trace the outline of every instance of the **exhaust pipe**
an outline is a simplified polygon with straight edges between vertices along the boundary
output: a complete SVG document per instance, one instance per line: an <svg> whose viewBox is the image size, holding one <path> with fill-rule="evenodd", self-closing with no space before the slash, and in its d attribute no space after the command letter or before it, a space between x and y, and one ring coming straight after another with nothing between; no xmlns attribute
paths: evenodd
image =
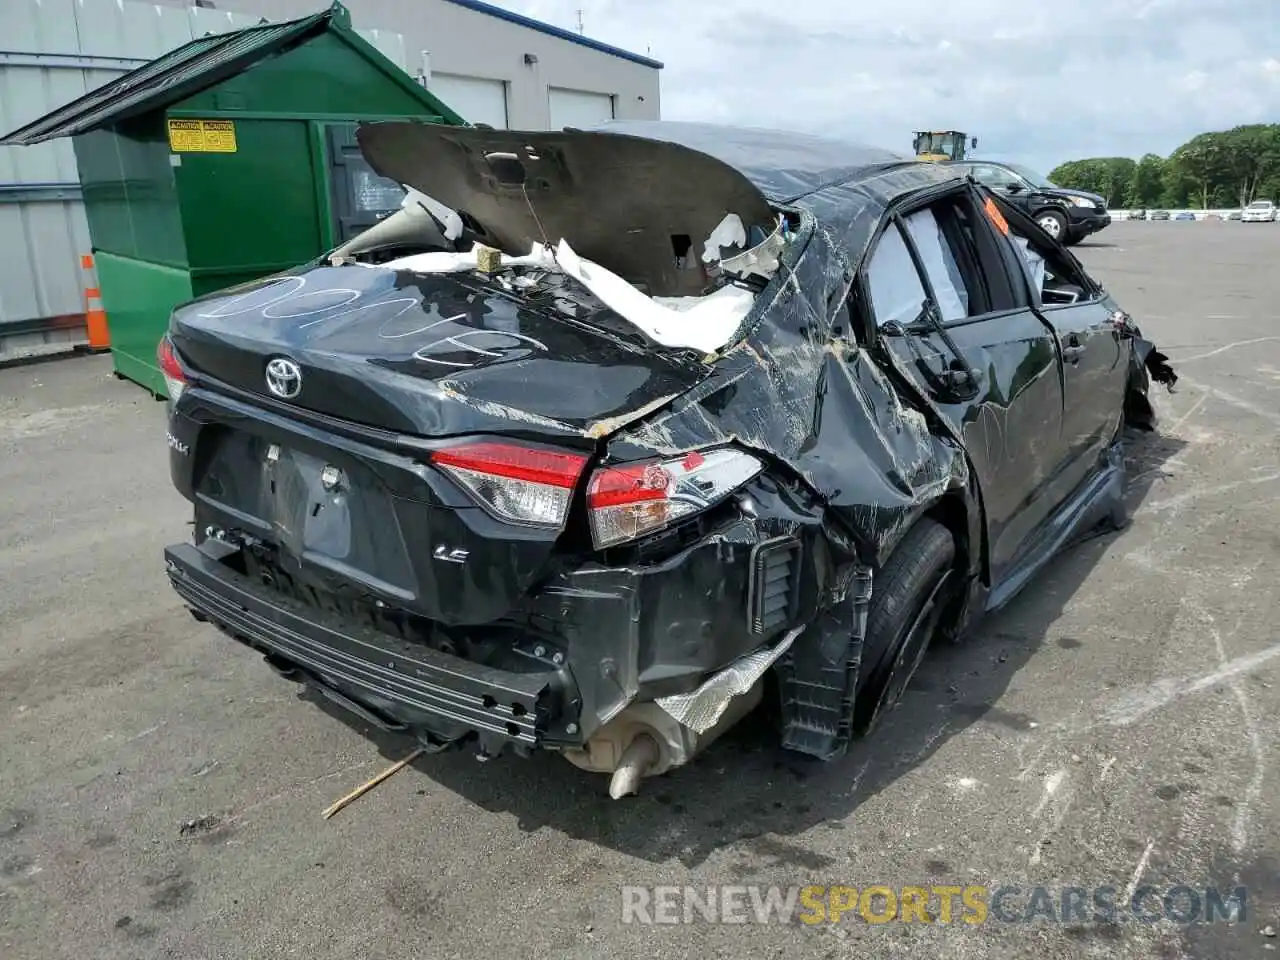
<svg viewBox="0 0 1280 960"><path fill-rule="evenodd" d="M625 796L637 793L640 781L659 758L659 748L654 739L647 733L640 733L632 740L623 753L611 777L609 792L612 799L618 799Z"/></svg>
<svg viewBox="0 0 1280 960"><path fill-rule="evenodd" d="M633 702L591 734L582 747L565 750L564 757L580 769L611 774L609 794L614 799L637 793L642 778L660 775L687 762L761 702L763 674L788 647L803 628L795 628L772 647L764 647L740 659L716 674L695 691L651 701Z"/></svg>

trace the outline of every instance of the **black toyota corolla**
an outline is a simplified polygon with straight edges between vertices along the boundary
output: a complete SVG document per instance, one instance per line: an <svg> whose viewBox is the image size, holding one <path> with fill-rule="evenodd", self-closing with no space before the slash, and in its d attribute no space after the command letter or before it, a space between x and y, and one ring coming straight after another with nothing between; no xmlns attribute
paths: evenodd
<svg viewBox="0 0 1280 960"><path fill-rule="evenodd" d="M958 637L983 614L1007 602L1064 544L1100 524L1123 524L1123 426L1153 427L1148 377L1172 385L1174 373L1129 318L1061 245L1012 205L949 168L823 139L689 124L613 122L595 130L529 133L383 122L360 128L359 145L374 171L407 187L403 210L311 264L177 307L159 356L170 389L169 458L176 488L194 504L194 541L166 549L168 577L192 611L374 725L407 732L431 750L467 744L484 756L544 748L611 777L614 797L687 760L759 702L771 673L785 748L832 759L897 701L932 637Z"/></svg>

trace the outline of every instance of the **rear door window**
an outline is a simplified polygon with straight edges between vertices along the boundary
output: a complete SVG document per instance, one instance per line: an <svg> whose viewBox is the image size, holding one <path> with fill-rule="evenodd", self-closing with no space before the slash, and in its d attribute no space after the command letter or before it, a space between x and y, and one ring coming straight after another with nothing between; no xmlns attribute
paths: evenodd
<svg viewBox="0 0 1280 960"><path fill-rule="evenodd" d="M918 319L926 298L932 298L942 324L953 324L1024 307L1027 301L1020 293L1023 283L1019 274L1017 287L1012 286L999 239L968 190L954 192L892 220L875 247L866 267L867 287L876 324L896 323L907 324ZM1012 270L1022 269L1011 263Z"/></svg>
<svg viewBox="0 0 1280 960"><path fill-rule="evenodd" d="M874 319L877 327L892 323L904 325L911 323L920 315L927 296L927 292L898 226L895 220L888 225L877 244L867 268L867 280Z"/></svg>
<svg viewBox="0 0 1280 960"><path fill-rule="evenodd" d="M942 320L948 322L968 317L970 301L969 291L952 249L944 235L931 207L927 207L906 216L905 223L928 276Z"/></svg>
<svg viewBox="0 0 1280 960"><path fill-rule="evenodd" d="M1007 238L1015 248L1031 289L1038 294L1041 304L1046 307L1073 303L1093 298L1094 294L1092 285L1077 265L1054 245L1038 237L1024 235L1015 228L1011 228Z"/></svg>

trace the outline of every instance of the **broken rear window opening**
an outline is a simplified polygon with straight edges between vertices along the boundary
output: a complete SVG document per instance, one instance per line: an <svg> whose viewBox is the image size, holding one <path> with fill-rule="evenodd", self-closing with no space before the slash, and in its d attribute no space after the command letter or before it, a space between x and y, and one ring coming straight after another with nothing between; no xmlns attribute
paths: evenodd
<svg viewBox="0 0 1280 960"><path fill-rule="evenodd" d="M386 269L436 274L479 270L529 289L545 272L567 275L657 344L711 353L725 346L740 328L761 289L776 272L793 225L738 173L722 165L691 161L669 145L630 138L569 136L563 143L530 144L526 135L504 131L469 131L456 138L443 138L419 124L367 124L358 135L375 171L406 186L402 211L330 254L330 263L370 261ZM433 176L434 162L461 159L463 170L459 176ZM417 245L423 252L388 257Z"/></svg>
<svg viewBox="0 0 1280 960"><path fill-rule="evenodd" d="M1122 309L1033 221L948 168L822 138L700 124L613 122L593 131L522 132L390 122L362 126L357 139L372 170L407 188L402 209L314 262L177 306L158 357L171 388L167 443L174 487L193 504L193 540L165 549L169 581L194 613L368 723L409 734L429 751L463 746L483 757L545 749L608 777L613 797L688 761L767 697L773 698L783 747L824 759L838 756L895 704L934 636L956 637L1017 593L1074 535L1123 518L1123 425L1154 426L1148 379L1173 385L1173 370Z"/></svg>

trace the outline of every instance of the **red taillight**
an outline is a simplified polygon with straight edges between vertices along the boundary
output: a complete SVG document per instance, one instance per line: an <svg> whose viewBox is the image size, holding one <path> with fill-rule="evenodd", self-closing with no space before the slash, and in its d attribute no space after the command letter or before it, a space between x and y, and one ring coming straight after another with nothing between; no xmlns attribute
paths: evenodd
<svg viewBox="0 0 1280 960"><path fill-rule="evenodd" d="M537 449L496 442L477 442L436 451L431 458L437 464L451 466L529 482L569 488L575 485L587 461L583 455Z"/></svg>
<svg viewBox="0 0 1280 960"><path fill-rule="evenodd" d="M161 338L157 347L157 357L160 368L165 380L168 394L170 401L176 401L187 384L187 377L178 359L168 335Z"/></svg>
<svg viewBox="0 0 1280 960"><path fill-rule="evenodd" d="M719 448L714 450L691 451L678 458L650 461L600 469L595 472L588 487L587 500L593 539L597 547L605 547L643 536L714 505L761 471L764 464L747 453L729 448Z"/></svg>
<svg viewBox="0 0 1280 960"><path fill-rule="evenodd" d="M660 462L603 469L595 472L588 493L588 507L596 509L655 500L665 500L672 481L671 476Z"/></svg>
<svg viewBox="0 0 1280 960"><path fill-rule="evenodd" d="M443 468L483 506L500 519L539 526L558 527L564 523L572 497L573 490L587 462L587 457L583 455L526 447L507 443L481 441L435 451L431 458L433 463Z"/></svg>

